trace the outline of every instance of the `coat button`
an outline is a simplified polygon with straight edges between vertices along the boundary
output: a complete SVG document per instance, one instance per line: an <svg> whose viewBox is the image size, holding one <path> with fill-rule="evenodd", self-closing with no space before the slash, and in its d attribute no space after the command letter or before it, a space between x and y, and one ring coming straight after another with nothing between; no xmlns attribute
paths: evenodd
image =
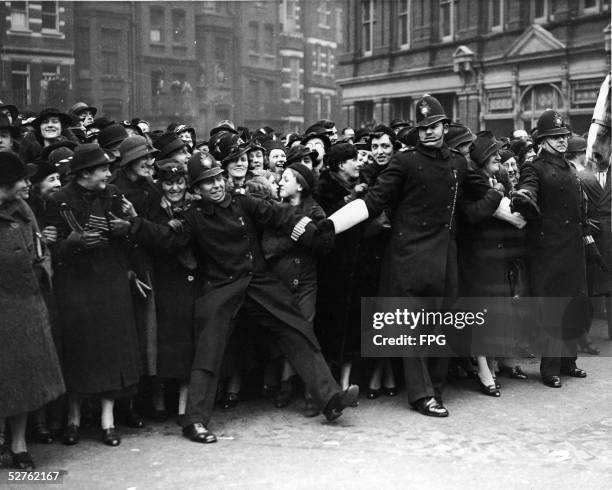
<svg viewBox="0 0 612 490"><path fill-rule="evenodd" d="M445 228L449 228L449 224L447 222L444 226Z"/></svg>
<svg viewBox="0 0 612 490"><path fill-rule="evenodd" d="M422 171L423 167L420 165L418 165L417 168L418 171Z"/></svg>
<svg viewBox="0 0 612 490"><path fill-rule="evenodd" d="M497 248L499 249L503 248L503 244L499 243L498 245L497 243Z"/></svg>
<svg viewBox="0 0 612 490"><path fill-rule="evenodd" d="M427 225L427 221L426 223L425 221L421 223L422 228L423 227L426 227Z"/></svg>
<svg viewBox="0 0 612 490"><path fill-rule="evenodd" d="M189 282L193 282L194 280L194 276L190 275L187 276L187 281Z"/></svg>
<svg viewBox="0 0 612 490"><path fill-rule="evenodd" d="M18 223L12 222L10 226L12 227L10 228L17 229L19 227Z"/></svg>
<svg viewBox="0 0 612 490"><path fill-rule="evenodd" d="M422 205L423 209L424 209L428 208L428 204L424 204Z"/></svg>
<svg viewBox="0 0 612 490"><path fill-rule="evenodd" d="M427 185L425 184L423 184L422 187L423 190L426 190L427 189Z"/></svg>
<svg viewBox="0 0 612 490"><path fill-rule="evenodd" d="M294 286L297 286L299 283L298 279L294 279L292 282L293 287Z"/></svg>
<svg viewBox="0 0 612 490"><path fill-rule="evenodd" d="M564 202L563 207L567 209L568 208L568 204L566 202L565 204Z"/></svg>
<svg viewBox="0 0 612 490"><path fill-rule="evenodd" d="M565 223L566 225L569 224L569 220L565 220Z"/></svg>
<svg viewBox="0 0 612 490"><path fill-rule="evenodd" d="M450 187L451 190L454 190L455 188L454 184L451 184Z"/></svg>
<svg viewBox="0 0 612 490"><path fill-rule="evenodd" d="M301 261L300 258L295 258L294 260L295 264L300 264Z"/></svg>

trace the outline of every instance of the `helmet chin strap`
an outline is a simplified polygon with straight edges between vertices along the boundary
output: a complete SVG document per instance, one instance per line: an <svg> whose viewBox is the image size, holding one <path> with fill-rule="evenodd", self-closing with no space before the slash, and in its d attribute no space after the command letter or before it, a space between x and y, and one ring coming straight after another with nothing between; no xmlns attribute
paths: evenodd
<svg viewBox="0 0 612 490"><path fill-rule="evenodd" d="M562 154L562 152L559 152L550 142L549 138L544 138L544 139L540 146L546 151L549 153L553 154L558 155Z"/></svg>

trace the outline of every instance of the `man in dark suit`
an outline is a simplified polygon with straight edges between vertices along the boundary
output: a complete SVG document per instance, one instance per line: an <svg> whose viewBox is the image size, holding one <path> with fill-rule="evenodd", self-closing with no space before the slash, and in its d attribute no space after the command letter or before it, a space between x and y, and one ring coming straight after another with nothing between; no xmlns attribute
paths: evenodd
<svg viewBox="0 0 612 490"><path fill-rule="evenodd" d="M593 171L586 169L577 174L580 179L587 198L587 217L599 229L593 228L593 237L602 257L605 267L603 268L593 261L587 261L587 277L589 296L604 296L608 328L608 336L612 340L612 307L610 300L612 289L612 242L611 219L612 202L610 162L600 157L597 161L597 168ZM592 346L587 342L587 353ZM586 151L586 141L583 147Z"/></svg>

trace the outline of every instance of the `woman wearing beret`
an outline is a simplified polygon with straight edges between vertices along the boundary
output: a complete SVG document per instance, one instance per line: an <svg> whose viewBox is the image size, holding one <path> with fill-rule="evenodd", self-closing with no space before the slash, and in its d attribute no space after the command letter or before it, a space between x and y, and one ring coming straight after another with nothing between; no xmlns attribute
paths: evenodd
<svg viewBox="0 0 612 490"><path fill-rule="evenodd" d="M311 251L300 248L288 237L277 231L267 230L263 233L262 248L271 272L291 291L305 319L312 325L316 310L317 288L317 260L315 254ZM284 171L279 184L279 195L283 201L297 208L299 213L309 217L316 223L325 218L325 213L312 197L314 182L312 171L300 163L291 163ZM281 389L274 402L279 409L289 404L291 393L291 384L290 377L295 373L285 359L281 379ZM306 416L315 416L318 412L309 396L307 396Z"/></svg>
<svg viewBox="0 0 612 490"><path fill-rule="evenodd" d="M48 313L41 291L41 283L50 281L50 262L48 253L31 209L19 196L23 188L27 186L28 171L17 155L11 152L0 152L0 271L0 345L0 420L7 419L11 434L11 448L14 466L19 469L34 469L34 464L27 450L25 438L27 414L60 396L65 390L64 383L49 323Z"/></svg>
<svg viewBox="0 0 612 490"><path fill-rule="evenodd" d="M464 296L479 297L510 298L519 294L516 285L511 282L511 278L516 276L524 251L524 231L514 225L495 216L493 208L488 207L479 215L461 215L463 220L458 239L458 253L460 285ZM510 351L514 346L518 331L517 318L514 310L498 311L493 303L489 306L487 328L473 335L473 349L478 363L478 375L481 391L486 395L500 397L500 392L495 379L494 358ZM477 201L488 195L493 202L499 205L507 191L496 177L500 169L500 150L503 145L490 132L480 132L473 144L470 156L477 173L483 177L482 182L490 184L470 187L471 192L466 192L465 199ZM506 368L517 378L526 378L518 366ZM500 346L492 342L496 336L504 340ZM494 189L496 193L490 193L490 188Z"/></svg>
<svg viewBox="0 0 612 490"><path fill-rule="evenodd" d="M96 144L83 144L76 148L71 165L72 181L52 196L48 204L46 223L57 227L57 241L51 245L54 262L54 290L62 331L62 359L69 398L68 424L63 435L63 444L72 445L78 443L81 414L81 398L90 397L101 400L101 417L102 439L107 446L118 446L121 441L114 424L114 401L139 381L142 371L131 289L143 287L134 279L126 253L127 244L125 236L109 229L109 220L117 216L124 216L122 209L124 204L118 189L109 184L111 158Z"/></svg>

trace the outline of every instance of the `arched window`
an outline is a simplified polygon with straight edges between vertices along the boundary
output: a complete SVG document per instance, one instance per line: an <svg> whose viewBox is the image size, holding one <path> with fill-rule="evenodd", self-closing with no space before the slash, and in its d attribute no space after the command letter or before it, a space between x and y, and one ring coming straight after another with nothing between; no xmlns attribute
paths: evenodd
<svg viewBox="0 0 612 490"><path fill-rule="evenodd" d="M541 113L547 109L553 109L563 113L566 109L565 100L558 86L554 84L541 84L526 87L521 95L520 108L521 112L520 116L524 124L526 129L532 129L536 124L537 120Z"/></svg>

